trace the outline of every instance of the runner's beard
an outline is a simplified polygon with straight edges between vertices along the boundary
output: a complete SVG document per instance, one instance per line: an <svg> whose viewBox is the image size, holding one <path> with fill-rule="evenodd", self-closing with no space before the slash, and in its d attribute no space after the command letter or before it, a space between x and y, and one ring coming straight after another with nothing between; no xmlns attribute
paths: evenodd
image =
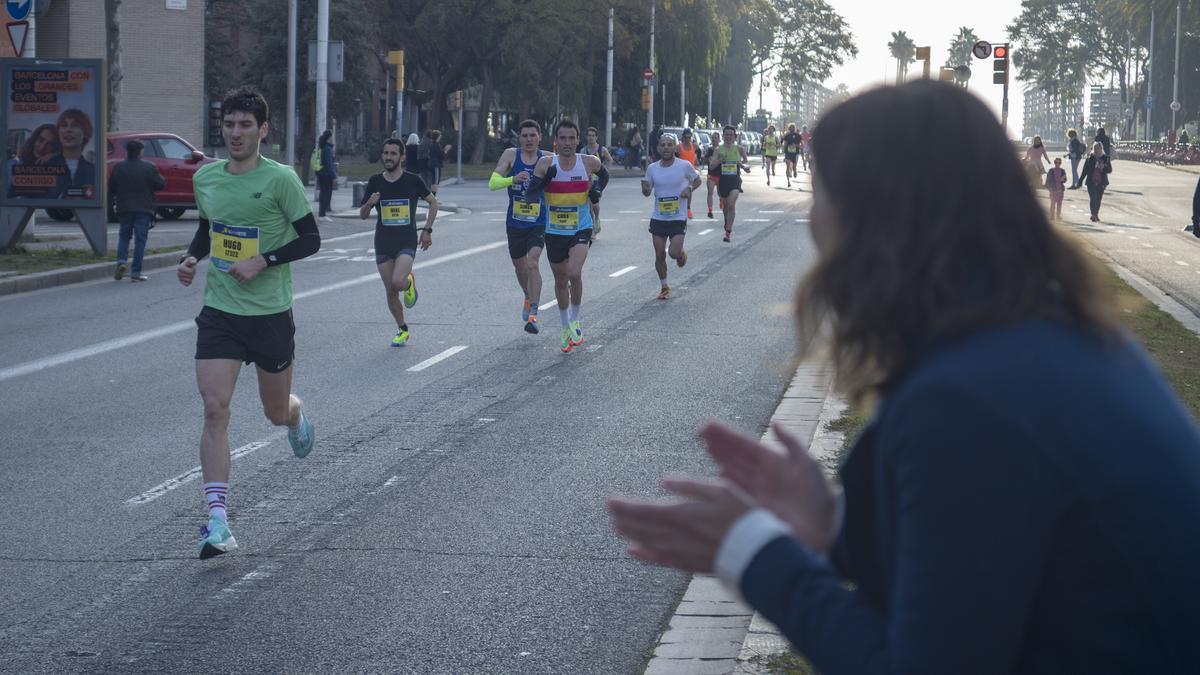
<svg viewBox="0 0 1200 675"><path fill-rule="evenodd" d="M395 170L399 165L399 161L395 161L383 160L383 166L387 172L391 172Z"/></svg>

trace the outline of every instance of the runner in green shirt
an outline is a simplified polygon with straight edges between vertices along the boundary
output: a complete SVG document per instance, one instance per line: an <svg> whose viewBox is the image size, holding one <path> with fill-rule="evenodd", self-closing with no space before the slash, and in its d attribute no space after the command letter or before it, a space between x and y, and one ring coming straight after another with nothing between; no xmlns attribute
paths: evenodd
<svg viewBox="0 0 1200 675"><path fill-rule="evenodd" d="M260 396L267 418L275 425L288 427L288 439L296 457L305 457L313 448L315 435L297 397L291 394L295 330L291 308L293 298L289 263L317 252L321 238L303 186L292 169L259 155L260 143L267 133L268 106L262 95L248 86L231 91L222 103L222 134L231 158L204 166L194 176L194 191L200 216L199 229L176 271L182 285L192 284L198 261L211 254L202 310L197 318L196 377L205 410L200 455L208 515L207 527L202 528L198 553L203 560L238 548L228 525L226 506L230 463L228 434L229 408L242 363L256 364Z"/></svg>

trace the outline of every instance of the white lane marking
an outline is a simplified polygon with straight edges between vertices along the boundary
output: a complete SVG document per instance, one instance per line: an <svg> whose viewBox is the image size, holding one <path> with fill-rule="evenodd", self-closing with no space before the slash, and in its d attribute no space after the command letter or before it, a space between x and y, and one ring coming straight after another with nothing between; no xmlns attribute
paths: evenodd
<svg viewBox="0 0 1200 675"><path fill-rule="evenodd" d="M714 228L710 228L699 232L697 236L703 236L708 234L712 232Z"/></svg>
<svg viewBox="0 0 1200 675"><path fill-rule="evenodd" d="M641 212L637 210L636 210L622 210L617 212L620 214L636 214Z"/></svg>
<svg viewBox="0 0 1200 675"><path fill-rule="evenodd" d="M137 496L128 499L124 502L129 505L135 505L148 503L185 484L195 479L201 475L201 467L197 466L148 490ZM267 438L244 445L232 451L230 455L231 460L243 457L282 438L285 434L277 433Z"/></svg>
<svg viewBox="0 0 1200 675"><path fill-rule="evenodd" d="M505 215L508 213L505 211L485 211L481 213L484 215Z"/></svg>
<svg viewBox="0 0 1200 675"><path fill-rule="evenodd" d="M782 214L786 212L782 210L758 210L757 213L764 214Z"/></svg>
<svg viewBox="0 0 1200 675"><path fill-rule="evenodd" d="M1144 243L1141 245L1147 248L1154 248L1154 246L1152 244Z"/></svg>
<svg viewBox="0 0 1200 675"><path fill-rule="evenodd" d="M1181 260L1175 260L1174 262L1179 265L1182 266L1187 267L1191 266L1186 262Z"/></svg>
<svg viewBox="0 0 1200 675"><path fill-rule="evenodd" d="M335 242L374 234L374 229L367 231L330 238L322 238L322 246L327 243Z"/></svg>
<svg viewBox="0 0 1200 675"><path fill-rule="evenodd" d="M383 487L390 487L394 485L400 481L400 477L397 475L392 475L383 485Z"/></svg>
<svg viewBox="0 0 1200 675"><path fill-rule="evenodd" d="M744 219L743 218L743 222L771 222L771 219L748 218Z"/></svg>
<svg viewBox="0 0 1200 675"><path fill-rule="evenodd" d="M1130 235L1127 235L1127 237L1131 240L1138 240L1138 237Z"/></svg>
<svg viewBox="0 0 1200 675"><path fill-rule="evenodd" d="M418 372L428 368L468 348L466 345L458 345L450 348L433 357L419 363L407 369L408 372Z"/></svg>
<svg viewBox="0 0 1200 675"><path fill-rule="evenodd" d="M539 306L539 311L547 309L557 304L557 299L551 300Z"/></svg>
<svg viewBox="0 0 1200 675"><path fill-rule="evenodd" d="M628 266L610 274L609 277L613 278L621 276L638 268L635 266Z"/></svg>
<svg viewBox="0 0 1200 675"><path fill-rule="evenodd" d="M1165 257L1171 257L1172 254L1168 252L1164 251L1158 251L1156 252Z"/></svg>
<svg viewBox="0 0 1200 675"><path fill-rule="evenodd" d="M21 376L148 341L160 337L184 331L195 327L194 320L190 319L139 333L98 343L92 345L6 368L0 369L0 382ZM452 254L418 262L412 268L417 270L451 261L508 245L506 240L462 250ZM379 277L377 272L365 275L295 294L293 299L297 300L372 281L378 281Z"/></svg>
<svg viewBox="0 0 1200 675"><path fill-rule="evenodd" d="M796 218L795 221L798 222L810 222L810 218Z"/></svg>

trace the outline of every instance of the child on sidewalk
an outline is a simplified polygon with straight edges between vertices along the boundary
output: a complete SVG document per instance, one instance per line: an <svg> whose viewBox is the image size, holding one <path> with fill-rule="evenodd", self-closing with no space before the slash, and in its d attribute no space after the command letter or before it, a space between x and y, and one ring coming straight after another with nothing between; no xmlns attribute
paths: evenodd
<svg viewBox="0 0 1200 675"><path fill-rule="evenodd" d="M1054 158L1054 166L1046 175L1045 184L1049 192L1050 202L1050 220L1056 220L1061 219L1062 206L1063 202L1066 179L1066 173L1062 166L1062 162L1061 158Z"/></svg>

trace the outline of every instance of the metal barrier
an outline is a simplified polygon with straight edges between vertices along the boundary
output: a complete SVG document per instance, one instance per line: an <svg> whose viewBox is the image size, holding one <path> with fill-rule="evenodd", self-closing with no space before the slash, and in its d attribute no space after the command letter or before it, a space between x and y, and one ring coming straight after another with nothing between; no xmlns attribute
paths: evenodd
<svg viewBox="0 0 1200 675"><path fill-rule="evenodd" d="M1166 142L1122 141L1114 144L1116 159L1168 164L1200 165L1200 147L1190 143L1182 143L1170 144Z"/></svg>

